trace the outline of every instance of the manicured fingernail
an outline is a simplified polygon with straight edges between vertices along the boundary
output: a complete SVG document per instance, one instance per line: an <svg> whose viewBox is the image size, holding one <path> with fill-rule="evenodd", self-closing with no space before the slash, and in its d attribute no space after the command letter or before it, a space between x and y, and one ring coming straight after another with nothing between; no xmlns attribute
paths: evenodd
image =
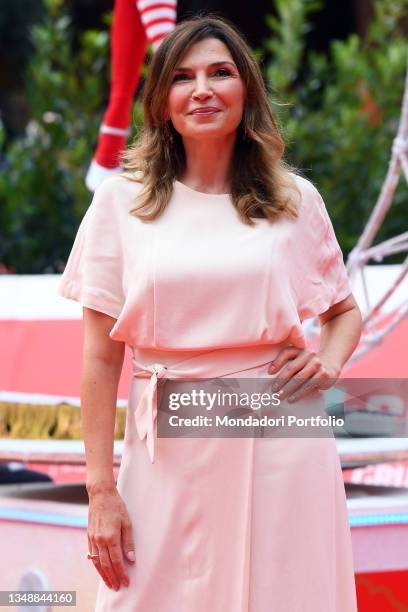
<svg viewBox="0 0 408 612"><path fill-rule="evenodd" d="M129 559L129 560L134 561L135 561L135 555L134 551L129 551L127 554L127 555Z"/></svg>
<svg viewBox="0 0 408 612"><path fill-rule="evenodd" d="M273 363L271 363L270 366L270 370L274 370L276 369L276 365Z"/></svg>

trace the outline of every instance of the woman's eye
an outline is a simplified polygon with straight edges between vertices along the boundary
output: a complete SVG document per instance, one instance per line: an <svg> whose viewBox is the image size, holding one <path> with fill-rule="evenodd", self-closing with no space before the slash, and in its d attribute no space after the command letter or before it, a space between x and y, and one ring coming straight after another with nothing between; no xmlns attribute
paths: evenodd
<svg viewBox="0 0 408 612"><path fill-rule="evenodd" d="M231 76L231 74L229 70L225 69L218 69L215 74L224 73L220 75L222 76Z"/></svg>
<svg viewBox="0 0 408 612"><path fill-rule="evenodd" d="M175 74L173 81L183 80L183 77L189 78L187 77L189 76L183 73L181 73L176 75Z"/></svg>
<svg viewBox="0 0 408 612"><path fill-rule="evenodd" d="M217 76L225 77L226 76L231 76L231 72L227 69L222 68L217 70L213 73L213 74ZM188 79L191 77L188 74L184 73L180 73L176 75L175 75L173 79L173 82Z"/></svg>

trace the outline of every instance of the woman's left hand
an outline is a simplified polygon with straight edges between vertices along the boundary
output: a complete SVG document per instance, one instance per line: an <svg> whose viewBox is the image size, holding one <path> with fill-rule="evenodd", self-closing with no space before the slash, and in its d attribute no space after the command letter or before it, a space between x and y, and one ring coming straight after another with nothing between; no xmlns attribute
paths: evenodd
<svg viewBox="0 0 408 612"><path fill-rule="evenodd" d="M282 349L271 363L268 369L269 373L275 374L279 372L276 382L272 386L272 392L279 392L280 401L288 397L288 402L295 402L304 397L316 389L324 390L333 386L340 375L341 367L328 362L323 355L306 348L301 349L293 346L287 346Z"/></svg>

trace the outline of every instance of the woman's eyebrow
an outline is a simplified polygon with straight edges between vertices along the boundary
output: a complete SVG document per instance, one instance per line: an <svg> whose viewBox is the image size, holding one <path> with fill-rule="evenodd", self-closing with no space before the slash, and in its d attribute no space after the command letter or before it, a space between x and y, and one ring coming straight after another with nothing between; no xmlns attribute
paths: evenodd
<svg viewBox="0 0 408 612"><path fill-rule="evenodd" d="M209 67L215 67L220 65L229 64L236 68L236 66L233 62L226 60L224 61L219 61L209 64ZM174 71L188 71L192 69L189 67L178 67L174 69L176 70Z"/></svg>

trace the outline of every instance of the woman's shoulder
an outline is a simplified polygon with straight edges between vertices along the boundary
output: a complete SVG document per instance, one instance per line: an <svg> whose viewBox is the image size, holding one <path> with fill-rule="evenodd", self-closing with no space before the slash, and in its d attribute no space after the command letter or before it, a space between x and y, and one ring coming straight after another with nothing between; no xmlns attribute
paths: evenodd
<svg viewBox="0 0 408 612"><path fill-rule="evenodd" d="M321 193L313 182L309 179L298 173L292 173L294 181L300 192L301 196L301 209L302 213L301 216L306 217L312 215L321 214L322 210L326 208Z"/></svg>
<svg viewBox="0 0 408 612"><path fill-rule="evenodd" d="M143 186L142 181L141 173L137 172L119 172L110 174L104 178L96 190L109 191L116 190L118 189L135 188L139 187L139 189Z"/></svg>
<svg viewBox="0 0 408 612"><path fill-rule="evenodd" d="M304 176L297 172L289 172L294 180L296 185L301 192L302 196L316 197L316 195L320 195L319 191L312 181Z"/></svg>
<svg viewBox="0 0 408 612"><path fill-rule="evenodd" d="M325 203L316 185L309 179L297 173L292 173L295 182L301 194L301 203L298 216L294 224L297 230L301 233L312 231L320 232L320 228L326 228L328 223L328 215Z"/></svg>
<svg viewBox="0 0 408 612"><path fill-rule="evenodd" d="M99 184L94 193L90 208L90 215L99 217L112 218L112 214L116 218L123 217L127 217L127 213L134 207L134 200L144 186L128 173L112 173L105 177Z"/></svg>
<svg viewBox="0 0 408 612"><path fill-rule="evenodd" d="M101 201L110 202L114 205L114 203L123 207L123 202L131 202L138 194L141 190L143 186L142 182L132 173L114 173L105 177L97 187L94 194L94 199Z"/></svg>

